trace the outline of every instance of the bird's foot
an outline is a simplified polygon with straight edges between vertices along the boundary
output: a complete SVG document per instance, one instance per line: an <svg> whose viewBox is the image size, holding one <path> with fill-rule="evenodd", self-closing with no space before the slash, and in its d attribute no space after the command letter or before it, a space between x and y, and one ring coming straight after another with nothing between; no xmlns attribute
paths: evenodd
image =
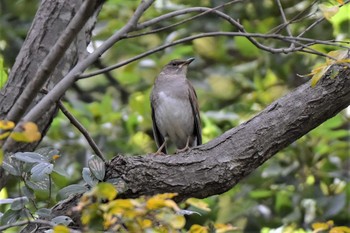
<svg viewBox="0 0 350 233"><path fill-rule="evenodd" d="M167 155L161 151L158 151L154 153L151 153L152 155L159 156Z"/></svg>
<svg viewBox="0 0 350 233"><path fill-rule="evenodd" d="M188 145L186 146L185 147L181 149L177 149L175 153L176 154L185 152L189 150L190 148Z"/></svg>

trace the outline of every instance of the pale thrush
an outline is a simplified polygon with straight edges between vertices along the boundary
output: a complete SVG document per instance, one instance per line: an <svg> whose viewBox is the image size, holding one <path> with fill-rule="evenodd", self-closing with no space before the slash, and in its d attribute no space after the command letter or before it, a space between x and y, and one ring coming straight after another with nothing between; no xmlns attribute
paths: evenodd
<svg viewBox="0 0 350 233"><path fill-rule="evenodd" d="M186 60L173 60L167 64L156 78L150 98L152 111L153 131L154 136L158 149L156 154L167 153L167 141L169 140L174 143L177 149L176 153L185 151L194 146L202 144L200 115L197 97L195 90L186 77L188 65L195 59L191 58Z"/></svg>

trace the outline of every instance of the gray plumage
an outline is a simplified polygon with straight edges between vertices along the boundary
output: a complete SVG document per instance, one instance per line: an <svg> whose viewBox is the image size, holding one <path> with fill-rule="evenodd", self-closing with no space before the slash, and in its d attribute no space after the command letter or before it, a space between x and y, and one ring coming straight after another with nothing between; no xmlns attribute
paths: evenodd
<svg viewBox="0 0 350 233"><path fill-rule="evenodd" d="M200 118L197 98L196 93L193 87L186 77L187 71L187 67L194 59L193 58L186 60L173 60L164 67L156 79L150 98L152 111L153 131L154 137L158 147L157 153L167 153L166 144L168 139L175 144L178 150L176 151L182 151L202 143Z"/></svg>

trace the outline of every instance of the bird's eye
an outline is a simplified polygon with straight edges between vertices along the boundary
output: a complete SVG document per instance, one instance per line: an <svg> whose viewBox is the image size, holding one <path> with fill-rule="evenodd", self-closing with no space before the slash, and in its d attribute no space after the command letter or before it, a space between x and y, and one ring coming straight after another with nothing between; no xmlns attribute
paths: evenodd
<svg viewBox="0 0 350 233"><path fill-rule="evenodd" d="M176 65L176 63L171 63L173 64L171 65L175 67Z"/></svg>

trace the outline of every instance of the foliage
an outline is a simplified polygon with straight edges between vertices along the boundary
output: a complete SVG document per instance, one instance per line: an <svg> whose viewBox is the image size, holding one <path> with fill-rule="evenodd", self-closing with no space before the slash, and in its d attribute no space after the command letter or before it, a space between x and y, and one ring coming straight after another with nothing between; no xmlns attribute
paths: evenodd
<svg viewBox="0 0 350 233"><path fill-rule="evenodd" d="M330 231L349 226L350 191L349 172L349 115L344 112L326 122L279 153L228 192L208 198L198 203L192 199L177 205L171 198L172 194L134 199L114 199L114 188L96 185L104 179L105 172L103 164L97 157L89 158L93 153L82 135L60 111L53 121L50 130L37 151L14 154L4 161L3 167L16 178L5 187L8 194L1 198L2 224L9 224L28 217L49 216L49 208L70 194L86 192L76 210L82 212L82 221L88 228L121 229L125 226L129 229L161 229L160 223L169 229L193 232L210 232L211 223L217 230L222 222L227 226L235 226L235 232L273 232L279 230L285 232L308 232L320 230ZM310 78L298 74L311 74L314 86L332 63L342 64L348 62L335 48L329 45L311 45L310 48L336 58L336 62L330 59L308 53L274 54L257 49L250 41L243 37L211 37L199 39L163 50L148 57L109 72L113 81L103 74L94 78L81 80L65 96L64 105L84 126L108 158L120 153L129 156L149 153L155 151L155 145L152 139L149 100L150 89L156 74L165 63L174 58L195 56L196 60L190 67L189 76L197 91L202 117L204 142L207 142L252 117L273 101ZM300 14L301 18L290 24L291 35L298 35L323 15L327 18L312 30L306 32L309 38L348 41L349 4L339 8L338 1L318 1L314 4L308 0L287 0L282 2L288 20ZM160 32L119 42L100 59L102 66L113 65L160 45L197 33L219 31L236 31L235 27L207 13L199 18ZM33 6L40 1L22 1L4 0L0 2L6 7L0 21L4 33L0 33L0 88L7 80L7 68L11 67L36 10ZM238 19L249 32L267 33L276 31L281 24L281 17L274 0L259 1L246 1L226 7L221 11ZM96 33L89 48L93 49L124 24L140 1L108 0L99 16ZM175 9L193 6L215 7L223 1L196 0L192 1L175 0L171 1L158 1L141 19L145 21ZM8 136L15 124L0 121L0 140ZM158 27L171 25L179 21L177 17L159 23ZM265 39L266 45L282 46L285 42ZM58 225L53 228L54 232L65 232L68 227ZM176 213L182 210L197 213L185 217ZM38 132L31 126L27 126L23 132ZM69 223L64 215L56 224ZM29 133L39 140L37 133Z"/></svg>
<svg viewBox="0 0 350 233"><path fill-rule="evenodd" d="M167 193L159 194L149 197L142 197L134 199L115 199L117 196L117 191L113 185L109 183L100 183L90 191L84 194L80 200L79 204L73 210L81 213L81 220L86 229L99 231L106 230L116 232L176 232L184 227L186 220L183 214L193 214L194 212L183 210L171 199L178 194L172 193ZM193 225L188 232L193 233L208 232L207 227L197 225ZM233 229L231 226L223 224L216 224L213 229L223 233ZM191 201L198 204L202 201ZM201 205L205 205L203 202Z"/></svg>
<svg viewBox="0 0 350 233"><path fill-rule="evenodd" d="M322 76L325 75L328 70L332 65L337 64L343 64L345 65L350 62L350 59L346 58L348 51L346 50L340 50L336 51L332 51L328 53L329 58L327 58L325 63L320 65L312 70L312 72L308 75L312 75L311 84L313 86L315 86ZM338 73L335 71L333 72L332 73L332 78L336 77Z"/></svg>
<svg viewBox="0 0 350 233"><path fill-rule="evenodd" d="M31 122L26 122L21 124L20 131L9 131L15 128L15 123L10 121L5 121L1 120L0 123L0 130L4 130L5 132L0 133L0 140L3 140L9 137L18 142L25 142L29 143L37 141L41 139L41 134L38 129L38 127L35 123Z"/></svg>

